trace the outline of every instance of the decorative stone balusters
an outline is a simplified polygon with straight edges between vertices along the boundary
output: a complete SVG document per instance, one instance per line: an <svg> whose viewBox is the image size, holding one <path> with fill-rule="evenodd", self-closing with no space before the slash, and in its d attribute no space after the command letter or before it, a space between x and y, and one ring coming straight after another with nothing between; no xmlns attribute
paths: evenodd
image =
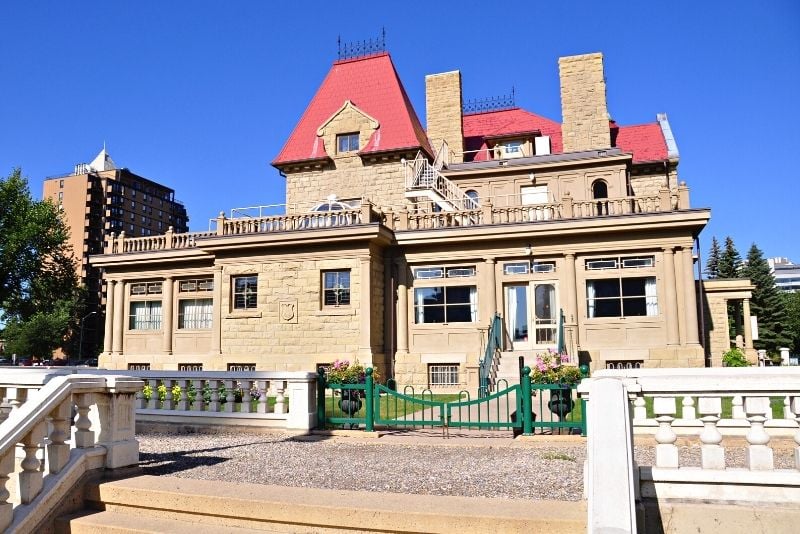
<svg viewBox="0 0 800 534"><path fill-rule="evenodd" d="M276 401L274 407L274 413L281 414L286 413L285 398L284 391L285 393L284 384L282 381L278 386L276 394Z"/></svg>
<svg viewBox="0 0 800 534"><path fill-rule="evenodd" d="M647 419L646 402L643 395L640 391L639 393L637 393L633 403L633 420L639 422L643 422Z"/></svg>
<svg viewBox="0 0 800 534"><path fill-rule="evenodd" d="M164 379L162 382L165 388L165 397L163 402L161 408L165 410L172 410L175 408L172 389L173 381L170 379Z"/></svg>
<svg viewBox="0 0 800 534"><path fill-rule="evenodd" d="M95 444L95 435L91 428L92 424L88 416L92 402L93 393L84 393L75 395L75 400L77 408L77 418L75 422L76 431L74 437L74 443L77 448L92 448Z"/></svg>
<svg viewBox="0 0 800 534"><path fill-rule="evenodd" d="M208 403L207 410L211 412L218 412L220 408L219 395L219 380L208 380L208 385L210 388L211 393L210 398L210 402Z"/></svg>
<svg viewBox="0 0 800 534"><path fill-rule="evenodd" d="M190 405L191 403L188 394L188 386L192 382L189 380L176 380L177 383L180 389L180 395L179 399L177 403L177 410L181 410L185 411L190 409Z"/></svg>
<svg viewBox="0 0 800 534"><path fill-rule="evenodd" d="M159 381L155 379L147 380L151 390L151 395L148 404L147 409L158 409L159 398L158 389L158 385Z"/></svg>
<svg viewBox="0 0 800 534"><path fill-rule="evenodd" d="M241 413L252 413L252 407L251 402L252 400L251 389L254 381L248 380L241 381L242 392L242 396Z"/></svg>
<svg viewBox="0 0 800 534"><path fill-rule="evenodd" d="M698 407L704 427L699 436L701 443L701 464L703 469L725 469L725 455L724 448L720 444L722 440L722 436L717 426L720 419L721 409L721 398L717 397L700 397Z"/></svg>
<svg viewBox="0 0 800 534"><path fill-rule="evenodd" d="M22 440L22 446L24 453L24 457L20 464L22 470L19 474L18 482L19 496L21 504L30 504L41 491L43 486L43 474L41 470L41 461L37 456L38 451L42 448L44 439L46 434L46 425L43 420L32 428Z"/></svg>
<svg viewBox="0 0 800 534"><path fill-rule="evenodd" d="M691 396L687 395L682 398L682 420L697 420L695 405L695 399Z"/></svg>
<svg viewBox="0 0 800 534"><path fill-rule="evenodd" d="M769 397L746 397L744 403L747 419L750 423L750 429L746 435L746 439L748 443L748 448L746 458L746 466L751 470L770 470L774 469L773 450L767 445L771 439L769 435L764 429L764 422L767 420L764 414L770 403Z"/></svg>
<svg viewBox="0 0 800 534"><path fill-rule="evenodd" d="M258 399L257 409L257 413L262 414L267 413L268 409L268 392L269 382L261 380L258 380L256 383L259 389L260 395Z"/></svg>
<svg viewBox="0 0 800 534"><path fill-rule="evenodd" d="M225 389L226 393L224 411L229 413L234 411L234 407L235 399L234 389L236 385L236 381L232 380L224 380Z"/></svg>
<svg viewBox="0 0 800 534"><path fill-rule="evenodd" d="M678 468L679 464L679 460L678 449L675 445L677 436L672 427L676 412L676 399L673 397L653 397L653 408L659 427L654 437L657 443L656 450L656 467Z"/></svg>
<svg viewBox="0 0 800 534"><path fill-rule="evenodd" d="M147 406L147 401L142 390L135 393L135 403L136 409L145 409Z"/></svg>
<svg viewBox="0 0 800 534"><path fill-rule="evenodd" d="M60 404L50 413L50 423L52 427L49 436L50 443L47 446L47 454L49 473L56 474L60 472L69 460L70 446L66 441L70 438L72 401L71 399L67 399Z"/></svg>
<svg viewBox="0 0 800 534"><path fill-rule="evenodd" d="M204 407L203 382L202 380L194 380L192 382L194 386L195 395L191 407L191 411L202 411Z"/></svg>
<svg viewBox="0 0 800 534"><path fill-rule="evenodd" d="M737 419L741 420L746 418L744 410L743 402L743 398L741 395L737 395L732 398L732 413L731 415L732 419Z"/></svg>
<svg viewBox="0 0 800 534"><path fill-rule="evenodd" d="M794 440L797 446L796 445L794 453L795 465L796 469L800 470L800 397L792 397L791 402L791 406L794 418L798 424L798 429L794 436Z"/></svg>
<svg viewBox="0 0 800 534"><path fill-rule="evenodd" d="M13 448L0 457L0 530L5 530L11 524L13 517L13 503L10 501L11 495L7 488L10 479L10 475L13 473L15 460Z"/></svg>

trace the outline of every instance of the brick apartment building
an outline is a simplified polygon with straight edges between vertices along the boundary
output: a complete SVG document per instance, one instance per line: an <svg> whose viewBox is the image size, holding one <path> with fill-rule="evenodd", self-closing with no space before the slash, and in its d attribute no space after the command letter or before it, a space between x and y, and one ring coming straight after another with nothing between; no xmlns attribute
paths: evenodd
<svg viewBox="0 0 800 534"><path fill-rule="evenodd" d="M102 338L104 286L100 269L89 264L88 256L102 252L107 235L111 232L120 233L124 231L127 236L150 236L164 233L172 226L176 232L188 232L188 219L185 207L175 199L174 190L135 174L126 168L118 168L104 147L92 162L76 164L73 173L47 178L43 183L43 197L51 200L59 207L70 230L70 243L74 252L81 284L86 287L88 294L88 312L95 311L98 315L90 315L85 322L84 345L80 354L94 354Z"/></svg>

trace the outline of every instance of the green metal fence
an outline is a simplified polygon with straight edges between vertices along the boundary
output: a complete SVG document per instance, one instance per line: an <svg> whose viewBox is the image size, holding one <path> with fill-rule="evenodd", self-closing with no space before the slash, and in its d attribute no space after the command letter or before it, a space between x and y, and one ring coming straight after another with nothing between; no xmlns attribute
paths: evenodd
<svg viewBox="0 0 800 534"><path fill-rule="evenodd" d="M515 429L525 435L535 434L536 429L573 433L579 431L585 436L585 401L576 399L575 386L547 384L531 384L529 367L524 367L520 375L520 384L507 386L494 393L473 400L467 391L460 392L458 400L450 401L437 400L429 388L418 394L408 385L401 394L393 387L374 383L372 368L367 369L364 384L336 384L327 382L324 369L319 369L318 386L318 426L340 425L352 428L362 428L368 432L374 431L376 425L405 428L442 428L446 437L449 428L497 430Z"/></svg>

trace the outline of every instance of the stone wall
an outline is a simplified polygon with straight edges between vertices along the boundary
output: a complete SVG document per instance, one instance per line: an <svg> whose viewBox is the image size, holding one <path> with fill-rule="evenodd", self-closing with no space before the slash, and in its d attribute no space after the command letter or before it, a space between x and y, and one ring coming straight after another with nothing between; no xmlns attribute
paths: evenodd
<svg viewBox="0 0 800 534"><path fill-rule="evenodd" d="M635 168L631 173L630 181L633 194L637 196L657 196L660 189L666 187L674 191L678 186L678 182L677 169L672 165L667 173L660 165L657 167L649 166L639 169Z"/></svg>
<svg viewBox="0 0 800 534"><path fill-rule="evenodd" d="M610 140L609 119L606 101L606 88L603 67L603 57L600 53L559 58L559 70L561 86L563 151L570 152L606 148L611 146Z"/></svg>
<svg viewBox="0 0 800 534"><path fill-rule="evenodd" d="M447 142L451 150L451 162L461 162L463 158L463 133L461 75L459 70L450 72L426 76L426 98L427 132L434 151L439 151L443 139Z"/></svg>

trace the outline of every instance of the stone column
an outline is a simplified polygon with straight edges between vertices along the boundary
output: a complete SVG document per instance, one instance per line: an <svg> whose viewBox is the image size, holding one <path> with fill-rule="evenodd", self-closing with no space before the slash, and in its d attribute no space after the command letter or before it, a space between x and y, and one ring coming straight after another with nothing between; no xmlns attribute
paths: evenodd
<svg viewBox="0 0 800 534"><path fill-rule="evenodd" d="M497 297L496 274L495 268L496 266L496 262L494 258L488 257L484 259L484 266L485 272L483 278L486 289L486 303L483 308L486 312L486 316L480 318L482 323L486 323L491 320L494 315L497 311Z"/></svg>
<svg viewBox="0 0 800 534"><path fill-rule="evenodd" d="M221 328L222 306L222 266L216 265L213 270L213 282L214 286L213 291L212 314L211 349L212 355L217 355L221 353Z"/></svg>
<svg viewBox="0 0 800 534"><path fill-rule="evenodd" d="M125 301L125 293L126 283L120 279L116 284L115 288L113 318L112 349L113 353L121 356L123 348L123 338L125 315L124 305Z"/></svg>
<svg viewBox="0 0 800 534"><path fill-rule="evenodd" d="M686 328L686 343L690 345L699 345L699 330L697 304L697 293L696 284L694 276L694 265L692 253L692 247L684 247L682 252L684 268L684 313Z"/></svg>
<svg viewBox="0 0 800 534"><path fill-rule="evenodd" d="M685 278L682 249L678 249L674 251L673 259L675 278L677 311L679 338L680 345L684 346L686 342L685 302Z"/></svg>
<svg viewBox="0 0 800 534"><path fill-rule="evenodd" d="M409 339L408 335L409 331L408 316L408 277L407 272L408 268L405 259L398 259L396 263L398 272L398 288L396 316L397 350L397 354L407 354L409 350Z"/></svg>
<svg viewBox="0 0 800 534"><path fill-rule="evenodd" d="M565 253L565 273L566 313L565 321L567 328L565 328L565 336L568 329L574 334L570 344L567 348L570 354L577 355L577 349L580 344L579 337L579 330L577 326L579 322L578 317L579 312L578 301L578 290L576 272L576 261L574 253Z"/></svg>
<svg viewBox="0 0 800 534"><path fill-rule="evenodd" d="M370 363L372 357L371 334L371 258L369 256L359 258L360 266L359 288L360 302L359 310L360 326L359 355L369 362L363 360L362 363Z"/></svg>
<svg viewBox="0 0 800 534"><path fill-rule="evenodd" d="M664 259L663 263L664 273L664 313L666 321L667 337L667 345L678 345L680 341L678 326L678 313L676 295L674 252L673 247L667 247L663 249L663 255Z"/></svg>
<svg viewBox="0 0 800 534"><path fill-rule="evenodd" d="M104 353L111 356L112 350L114 309L115 299L115 287L118 281L114 280L107 280L107 295L106 310L104 334Z"/></svg>
<svg viewBox="0 0 800 534"><path fill-rule="evenodd" d="M743 310L742 316L744 336L744 343L745 349L753 349L752 326L750 316L751 311L750 308L750 299L746 298L742 300Z"/></svg>
<svg viewBox="0 0 800 534"><path fill-rule="evenodd" d="M162 352L165 354L172 354L173 312L174 307L173 305L174 283L173 277L167 276L163 281L162 304Z"/></svg>

